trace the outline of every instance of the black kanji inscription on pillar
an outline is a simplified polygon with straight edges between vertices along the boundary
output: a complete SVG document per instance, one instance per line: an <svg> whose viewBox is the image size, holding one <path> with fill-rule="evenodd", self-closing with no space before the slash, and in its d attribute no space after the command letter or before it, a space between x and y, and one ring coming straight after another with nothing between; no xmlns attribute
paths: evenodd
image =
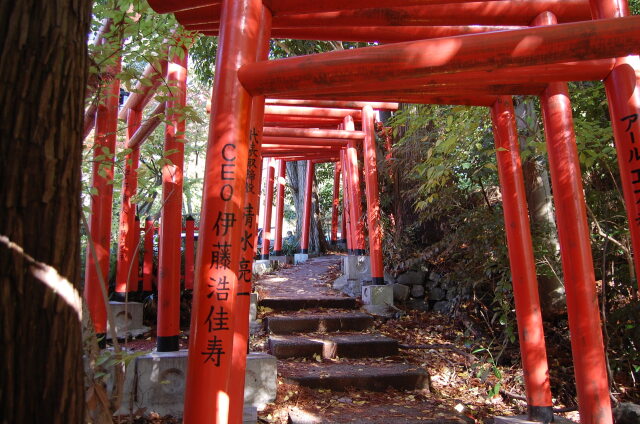
<svg viewBox="0 0 640 424"><path fill-rule="evenodd" d="M208 327L208 331L211 332L223 330L229 330L228 323L229 317L229 313L225 311L221 305L220 310L216 312L216 306L210 306L210 310L205 321Z"/></svg>
<svg viewBox="0 0 640 424"><path fill-rule="evenodd" d="M235 213L224 212L224 213L220 211L217 218L213 228L218 236L223 235L227 235L229 229L233 227L236 221Z"/></svg>
<svg viewBox="0 0 640 424"><path fill-rule="evenodd" d="M217 337L218 336L213 336L213 338L208 340L207 347L205 351L200 353L205 357L204 363L212 362L214 366L219 367L220 365L220 359L222 355L224 355L222 340Z"/></svg>

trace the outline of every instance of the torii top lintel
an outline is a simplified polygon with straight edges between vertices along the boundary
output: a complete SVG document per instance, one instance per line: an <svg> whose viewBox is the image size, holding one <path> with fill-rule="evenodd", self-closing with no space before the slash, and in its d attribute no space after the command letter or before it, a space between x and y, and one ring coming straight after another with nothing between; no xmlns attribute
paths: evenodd
<svg viewBox="0 0 640 424"><path fill-rule="evenodd" d="M588 0L541 0L515 1L499 0L479 1L457 0L353 0L346 2L339 0L325 0L313 2L301 0L272 0L264 2L273 14L273 28L364 26L405 26L462 25L513 25L528 26L537 15L545 11L549 11L557 15L559 23L586 20L591 18ZM209 29L217 29L221 7L221 1L203 0L149 0L150 6L159 13L175 13L177 20L184 25L211 23Z"/></svg>

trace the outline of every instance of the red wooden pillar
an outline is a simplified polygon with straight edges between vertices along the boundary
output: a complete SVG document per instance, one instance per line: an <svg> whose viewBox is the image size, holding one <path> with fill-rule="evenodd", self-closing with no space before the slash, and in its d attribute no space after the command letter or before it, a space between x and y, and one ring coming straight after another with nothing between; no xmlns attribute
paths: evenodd
<svg viewBox="0 0 640 424"><path fill-rule="evenodd" d="M374 116L373 109L369 106L365 106L362 110L362 128L365 133L364 144L364 164L366 189L367 209L367 218L369 233L369 252L371 269L372 283L376 285L384 285L384 269L382 251L382 232L380 210L378 177L377 164L377 153L375 137Z"/></svg>
<svg viewBox="0 0 640 424"><path fill-rule="evenodd" d="M347 254L354 254L352 225L351 220L351 199L348 174L348 169L346 157L347 157L346 149L341 151L342 172L343 188L343 227L345 231L343 235L347 248Z"/></svg>
<svg viewBox="0 0 640 424"><path fill-rule="evenodd" d="M348 232L347 227L347 214L346 199L347 197L344 174L345 176L345 164L344 157L345 151L343 148L340 152L339 160L340 161L336 162L340 164L340 171L342 178L343 183L342 186L342 203L341 210L342 208L341 221L341 237L340 242L345 244L345 248L347 248L347 236Z"/></svg>
<svg viewBox="0 0 640 424"><path fill-rule="evenodd" d="M264 159L262 155L262 148L260 148L260 155L255 173L255 182L259 185L255 188L258 189L255 214L255 223L256 229L253 234L254 240L252 244L254 252L252 260L258 258L257 254L259 234L258 233L260 214L265 212L262 209L261 195L263 184L266 184L267 175L264 169ZM262 132L256 130L252 136L253 138L260 137L260 146L262 143ZM252 109L251 116L252 121L255 114L253 103L252 101ZM253 122L250 127L253 128ZM264 112L258 112L262 114Z"/></svg>
<svg viewBox="0 0 640 424"><path fill-rule="evenodd" d="M540 98L546 135L563 270L566 292L568 315L581 422L587 424L612 424L612 417L604 352L590 242L590 233L586 217L586 210L577 150L573 128L571 107L566 83L551 83Z"/></svg>
<svg viewBox="0 0 640 424"><path fill-rule="evenodd" d="M165 130L165 152L174 151L165 158L171 162L166 164L162 167L163 189L163 204L161 212L159 252L157 349L159 352L179 350L180 314L180 277L181 259L182 199L185 121L181 110L186 104L187 60L187 53L185 49L183 57L176 55L170 59L167 76L168 84L176 90L167 101L166 114L167 124Z"/></svg>
<svg viewBox="0 0 640 424"><path fill-rule="evenodd" d="M337 243L338 221L339 194L340 190L340 186L341 162L337 160L334 165L334 172L333 193L332 210L331 233L331 244L334 245Z"/></svg>
<svg viewBox="0 0 640 424"><path fill-rule="evenodd" d="M347 241L347 229L346 208L344 205L344 199L343 202L341 218L341 237L340 241L346 245ZM344 198L344 188L343 190L343 200Z"/></svg>
<svg viewBox="0 0 640 424"><path fill-rule="evenodd" d="M252 270L256 246L252 244L258 231L257 213L259 208L260 196L261 165L262 161L261 148L262 143L265 96L257 96L252 99L249 138L249 149L247 163L246 191L242 216L241 258L237 271L236 308L237 312L234 322L233 351L229 392L230 400L229 423L241 423L243 415L245 380L246 358L248 350L249 330L250 294L252 290ZM256 60L268 60L269 44L271 30L271 11L267 8L262 6L261 26L260 35L257 42Z"/></svg>
<svg viewBox="0 0 640 424"><path fill-rule="evenodd" d="M313 183L315 166L312 160L307 160L306 163L307 168L306 170L304 208L301 241L301 253L308 254L309 245L310 227L313 190Z"/></svg>
<svg viewBox="0 0 640 424"><path fill-rule="evenodd" d="M87 246L85 274L85 285L84 294L93 323L96 336L102 340L101 344L104 345L107 325L107 315L106 304L100 284L98 274L98 268L106 283L109 273L109 266L113 188L112 184L117 126L120 80L113 79L104 86L96 115L92 178L91 214L89 219L90 233L90 241L95 248L97 259L97 265L91 250L91 246ZM120 64L118 63L113 71L114 75L119 72Z"/></svg>
<svg viewBox="0 0 640 424"><path fill-rule="evenodd" d="M134 246L132 260L132 285L133 283L132 291L138 292L140 289L140 233L141 229L139 216L136 213L134 224Z"/></svg>
<svg viewBox="0 0 640 424"><path fill-rule="evenodd" d="M265 260L269 259L270 242L271 232L271 223L273 204L274 181L275 169L275 160L267 159L267 174L266 183L265 206L263 214L263 238L261 259Z"/></svg>
<svg viewBox="0 0 640 424"><path fill-rule="evenodd" d="M283 241L283 230L284 208L284 204L286 181L286 162L283 160L279 160L279 169L277 183L277 192L276 215L275 229L274 252L274 256L281 256L283 253L282 249Z"/></svg>
<svg viewBox="0 0 640 424"><path fill-rule="evenodd" d="M637 55L617 58L613 69L604 81L613 128L618 161L634 255L634 262L637 282L639 286L638 297L640 298L640 151L636 143L640 144L640 83L637 76L640 71L640 60ZM623 17L629 15L627 0L590 0L593 19Z"/></svg>
<svg viewBox="0 0 640 424"><path fill-rule="evenodd" d="M362 215L360 179L360 175L358 163L357 141L349 138L346 156L347 164L347 171L350 199L350 221L352 229L352 244L353 254L358 255L365 255L364 238L364 224L361 219ZM347 116L344 120L345 130L355 131L355 125L351 116Z"/></svg>
<svg viewBox="0 0 640 424"><path fill-rule="evenodd" d="M547 359L538 291L537 277L531 237L523 175L521 165L514 107L510 96L501 96L491 108L494 135L497 152L498 171L502 196L504 216L512 278L522 362L529 413L529 419L533 421L549 422L553 420L552 402Z"/></svg>
<svg viewBox="0 0 640 424"><path fill-rule="evenodd" d="M126 156L124 174L122 185L122 196L119 226L119 235L117 259L116 283L114 300L124 301L128 292L137 290L137 274L133 273L132 262L136 247L134 231L136 211L135 206L131 201L137 190L137 172L139 157L139 148L134 148ZM142 115L141 111L129 109L127 115L127 127L126 140L127 143L140 126Z"/></svg>
<svg viewBox="0 0 640 424"><path fill-rule="evenodd" d="M184 250L185 260L185 264L184 268L185 272L184 281L186 290L192 290L194 283L194 258L195 236L195 219L190 215L185 218L185 246Z"/></svg>
<svg viewBox="0 0 640 424"><path fill-rule="evenodd" d="M154 255L153 248L153 240L155 229L152 217L147 217L145 221L144 251L143 260L143 294L150 294L153 290L153 285L152 281L153 277L153 259Z"/></svg>
<svg viewBox="0 0 640 424"><path fill-rule="evenodd" d="M240 377L231 372L234 328L234 320L237 313L236 306L238 271L240 267L243 229L242 222L250 135L249 128L251 97L237 79L237 71L241 66L255 61L262 7L261 0L223 0L220 22L220 34L212 99L212 106L204 183L194 290L185 398L184 424L208 423L225 424L229 423L230 391L230 379Z"/></svg>

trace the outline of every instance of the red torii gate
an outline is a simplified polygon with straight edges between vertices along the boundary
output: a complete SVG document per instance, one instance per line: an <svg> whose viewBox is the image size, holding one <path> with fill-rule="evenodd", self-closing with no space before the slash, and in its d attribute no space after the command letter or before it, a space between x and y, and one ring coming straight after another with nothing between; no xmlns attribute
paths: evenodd
<svg viewBox="0 0 640 424"><path fill-rule="evenodd" d="M117 262L115 300L126 300L128 292L137 289L138 273L136 250L139 240L139 220L130 199L136 192L139 147L160 123L166 108L168 121L165 150L177 150L170 157L172 164L163 166L163 201L160 244L160 268L158 322L158 351L178 350L180 290L180 251L182 179L182 162L184 143L176 140L183 138L185 121L178 115L178 110L186 104L186 50L184 55L148 65L143 76L152 82L148 85L140 83L118 114L119 81L114 79L109 82L95 116L95 138L99 148L94 148L94 157L104 159L95 161L92 178L98 194L92 194L90 231L102 275L107 277L109 269L112 191L113 162L117 124L117 119L127 119L126 148L132 149L126 158L122 195ZM85 274L85 294L97 336L105 339L107 311L92 254L87 247L87 264ZM153 220L147 219L145 225L145 259L143 267L143 291L151 292ZM152 113L152 117L141 125L142 112L163 80L176 89L167 102L161 102ZM89 132L93 126L92 107L85 114L85 131ZM101 175L102 168L106 168L105 176Z"/></svg>
<svg viewBox="0 0 640 424"><path fill-rule="evenodd" d="M500 68L515 75L522 66L535 64L532 69L569 61L623 56L636 52L640 34L637 17L625 18L627 5L607 0L592 0L591 9L595 17L614 19L411 42L253 64L261 32L263 46L271 27L271 11L274 17L274 26L329 25L327 18L343 23L384 24L353 12L295 16L295 2L287 9L290 15L280 15L274 0L267 11L259 0L222 1L219 27L221 42L219 49L216 100L211 118L213 131L210 135L208 164L212 169L205 182L205 199L223 201L223 211L233 216L241 212L232 190L240 186L246 173L246 144L235 142L247 137L250 94L287 95L306 98L320 94L360 100L365 96L378 96L377 100L409 98L411 94L375 88L377 82L401 80L404 88L419 88L408 83L411 79L453 74L464 80L466 72L480 72ZM585 422L609 423L611 418L596 303L593 291L593 269L589 251L583 200L579 195L580 183L573 166L573 174L553 177L559 221L566 231L559 230L567 284L567 295L581 416ZM225 356L231 340L222 332L206 331L206 310L225 312L231 321L235 311L232 302L212 302L194 315L190 350L185 422L212 420L227 422L230 362ZM618 59L606 80L620 158L626 153L622 140L638 134L637 114L640 106L635 67L637 59ZM559 159L575 163L575 146L571 149L570 111L563 88L551 83L542 96L547 105L544 109L550 146L557 150L549 156L552 169L560 170ZM201 249L198 264L199 281L229 276L233 285L238 264L232 243L240 237L240 231L234 229L229 236L209 231L206 246L224 243L231 249L231 262L223 267L209 265ZM636 219L633 171L620 160L629 218ZM524 20L519 25L527 25L542 12L553 11L563 20L566 16L548 1L541 10L533 10L528 3L512 17ZM436 93L435 97L467 98L480 93L488 103L492 89L491 85L475 91L469 86L461 95L453 89ZM216 175L229 159L223 148L231 145L234 151L235 170L228 183L222 184ZM213 222L220 207L203 207L203 219ZM444 15L438 23L426 16L417 25L457 22ZM576 236L578 260L574 262L567 241ZM471 22L491 25L498 16L483 17ZM197 283L194 307L206 294ZM640 240L637 227L631 226L635 247ZM203 392L214 393L214 404L210 405ZM570 2L576 6L587 12L586 2ZM365 81L369 86L353 90L358 81ZM558 74L557 80L572 79L568 74ZM546 409L548 405L533 405L529 407ZM589 18L570 15L568 20ZM169 0L169 11L178 9ZM353 97L340 96L340 89ZM212 2L194 2L193 7ZM567 234L572 226L578 233Z"/></svg>

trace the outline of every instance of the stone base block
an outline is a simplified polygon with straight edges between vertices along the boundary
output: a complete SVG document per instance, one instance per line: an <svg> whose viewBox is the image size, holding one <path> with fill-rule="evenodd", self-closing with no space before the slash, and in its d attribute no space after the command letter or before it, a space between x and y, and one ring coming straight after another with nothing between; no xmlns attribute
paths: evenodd
<svg viewBox="0 0 640 424"><path fill-rule="evenodd" d="M540 422L534 421L530 421L526 415L521 415L519 416L499 416L494 418L494 424L540 424ZM554 416L554 423L559 424L576 424L575 422L564 417Z"/></svg>
<svg viewBox="0 0 640 424"><path fill-rule="evenodd" d="M254 322L257 318L258 293L251 293L250 296L250 301L249 320Z"/></svg>
<svg viewBox="0 0 640 424"><path fill-rule="evenodd" d="M274 262L278 262L279 265L291 264L290 265L294 264L294 256L289 255L285 256L284 255L280 256L271 255L270 258L271 261L276 261Z"/></svg>
<svg viewBox="0 0 640 424"><path fill-rule="evenodd" d="M273 265L271 260L268 260L262 259L260 260L255 260L253 264L253 274L256 275L261 275L271 271L274 269Z"/></svg>
<svg viewBox="0 0 640 424"><path fill-rule="evenodd" d="M393 305L393 287L388 285L370 285L362 287L362 300L365 305L375 305L388 306Z"/></svg>
<svg viewBox="0 0 640 424"><path fill-rule="evenodd" d="M109 304L116 328L117 338L134 337L145 334L150 328L143 325L143 304L138 302L124 302L110 301ZM107 334L107 338L110 339L110 330L108 326Z"/></svg>
<svg viewBox="0 0 640 424"><path fill-rule="evenodd" d="M125 374L125 383L122 406L117 414L123 415L144 408L146 415L155 412L161 416L170 415L177 418L182 418L186 378L188 350L183 350L175 352L155 352L140 356L130 363ZM264 409L267 403L274 401L276 396L277 362L275 357L264 353L248 353L245 377L245 417L244 422L256 422L255 415L248 408Z"/></svg>
<svg viewBox="0 0 640 424"><path fill-rule="evenodd" d="M263 410L266 406L266 404L275 401L277 388L277 361L274 356L260 352L252 352L247 357L245 379L245 389L244 396L246 405L256 406L258 410Z"/></svg>
<svg viewBox="0 0 640 424"><path fill-rule="evenodd" d="M357 279L362 280L371 279L370 262L369 256L353 255L348 255L343 257L343 261L342 268L344 275L346 275L348 279Z"/></svg>
<svg viewBox="0 0 640 424"><path fill-rule="evenodd" d="M356 279L347 279L347 275L343 275L336 279L333 283L333 288L342 292L352 297L358 297L362 294L363 281Z"/></svg>
<svg viewBox="0 0 640 424"><path fill-rule="evenodd" d="M307 262L309 258L309 255L305 253L296 253L294 256L294 263L295 265Z"/></svg>
<svg viewBox="0 0 640 424"><path fill-rule="evenodd" d="M137 386L132 391L136 394L135 398L134 409L145 408L147 413L155 412L161 416L170 415L182 418L187 366L187 350L181 350L176 352L154 352L136 358L135 365L137 369Z"/></svg>

